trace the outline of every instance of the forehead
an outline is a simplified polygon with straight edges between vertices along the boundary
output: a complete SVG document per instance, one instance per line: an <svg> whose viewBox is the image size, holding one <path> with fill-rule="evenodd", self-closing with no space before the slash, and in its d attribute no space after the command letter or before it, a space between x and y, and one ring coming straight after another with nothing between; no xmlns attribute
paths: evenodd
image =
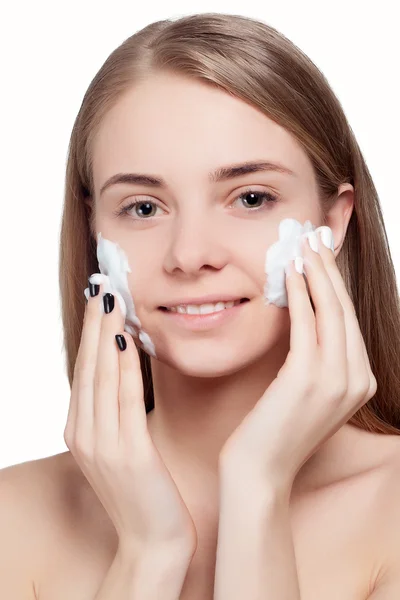
<svg viewBox="0 0 400 600"><path fill-rule="evenodd" d="M293 136L253 106L221 90L199 81L168 74L151 77L128 90L105 116L98 131L93 148L93 174L97 192L104 180L117 172L146 171L177 179L184 174L191 178L207 178L208 172L222 165L262 159L279 161L306 179L313 179L312 166L307 156Z"/></svg>

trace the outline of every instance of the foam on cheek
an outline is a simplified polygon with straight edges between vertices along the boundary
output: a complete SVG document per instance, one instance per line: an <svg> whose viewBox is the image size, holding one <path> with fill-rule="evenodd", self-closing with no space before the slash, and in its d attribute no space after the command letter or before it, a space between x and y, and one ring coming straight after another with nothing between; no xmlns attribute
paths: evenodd
<svg viewBox="0 0 400 600"><path fill-rule="evenodd" d="M90 276L90 282L96 284L103 284L104 293L108 292L114 294L118 300L122 314L125 320L124 329L134 337L139 339L142 343L144 349L147 353L156 358L155 347L149 335L143 331L140 321L136 314L134 302L129 289L127 274L132 272L130 268L126 254L118 244L102 237L99 231L97 238L97 256L100 272ZM87 300L89 296L89 290L87 287L84 292Z"/></svg>
<svg viewBox="0 0 400 600"><path fill-rule="evenodd" d="M309 220L305 221L304 225L295 219L286 218L279 223L279 237L278 241L271 245L266 252L265 265L266 282L264 288L265 306L271 303L281 307L288 307L288 300L286 288L286 275L285 270L288 266L291 260L298 256L304 257L301 247L301 238L313 230L317 232L327 226L315 228ZM334 247L334 243L332 239L332 251Z"/></svg>

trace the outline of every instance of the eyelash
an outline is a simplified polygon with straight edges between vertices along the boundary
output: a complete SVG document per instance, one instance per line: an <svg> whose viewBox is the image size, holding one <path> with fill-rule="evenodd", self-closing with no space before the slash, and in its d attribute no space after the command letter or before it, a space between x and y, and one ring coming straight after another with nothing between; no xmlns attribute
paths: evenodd
<svg viewBox="0 0 400 600"><path fill-rule="evenodd" d="M252 188L248 188L235 198L234 202L251 193L266 201L266 203L260 207L250 208L245 208L246 212L256 212L270 208L270 206L278 201L278 196L266 191L253 190ZM114 214L117 217L121 216L124 217L129 217L128 212L137 205L142 204L152 204L161 208L161 207L157 202L142 200L135 200L137 201L131 202L115 211ZM137 216L132 218L137 221L144 221L153 219L155 217L150 217L138 218Z"/></svg>

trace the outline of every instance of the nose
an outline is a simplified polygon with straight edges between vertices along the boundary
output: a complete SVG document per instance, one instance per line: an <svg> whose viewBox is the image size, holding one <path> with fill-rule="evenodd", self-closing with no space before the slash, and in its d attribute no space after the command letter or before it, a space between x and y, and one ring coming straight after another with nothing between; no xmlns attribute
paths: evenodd
<svg viewBox="0 0 400 600"><path fill-rule="evenodd" d="M194 211L181 216L173 225L171 229L164 261L164 268L171 273L178 270L189 276L194 275L203 269L221 269L228 261L228 248L222 237L222 230L218 225L216 216L207 215Z"/></svg>

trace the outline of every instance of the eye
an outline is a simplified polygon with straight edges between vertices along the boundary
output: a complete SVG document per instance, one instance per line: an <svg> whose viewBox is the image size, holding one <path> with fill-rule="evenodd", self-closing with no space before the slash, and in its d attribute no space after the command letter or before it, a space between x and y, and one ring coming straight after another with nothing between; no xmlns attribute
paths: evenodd
<svg viewBox="0 0 400 600"><path fill-rule="evenodd" d="M269 208L278 201L278 196L269 192L256 190L252 188L248 188L234 199L234 203L243 199L248 203L250 203L250 207L245 208L246 212L254 212ZM158 203L151 201L137 199L139 200L132 201L113 212L116 217L123 216L130 216L135 220L148 220L156 215L151 214L152 207L161 208ZM141 218L137 216L138 214L135 216L129 214L131 210L138 206L140 206L145 218ZM254 206L253 202L261 202L261 206Z"/></svg>
<svg viewBox="0 0 400 600"><path fill-rule="evenodd" d="M269 208L268 204L269 205L276 203L278 201L278 197L270 192L256 190L249 188L236 197L235 202L239 200L245 199L246 203L250 203L250 207L248 208L245 207L247 211L255 212L255 211L264 209L265 208ZM261 202L261 206L254 206L253 203L259 201L257 202Z"/></svg>
<svg viewBox="0 0 400 600"><path fill-rule="evenodd" d="M149 218L155 216L150 214L152 206L161 208L157 203L150 201L140 199L135 201L131 202L114 212L114 216L131 216L135 220L147 220L145 219L139 219L128 214L130 211L137 206L144 207L144 217Z"/></svg>

